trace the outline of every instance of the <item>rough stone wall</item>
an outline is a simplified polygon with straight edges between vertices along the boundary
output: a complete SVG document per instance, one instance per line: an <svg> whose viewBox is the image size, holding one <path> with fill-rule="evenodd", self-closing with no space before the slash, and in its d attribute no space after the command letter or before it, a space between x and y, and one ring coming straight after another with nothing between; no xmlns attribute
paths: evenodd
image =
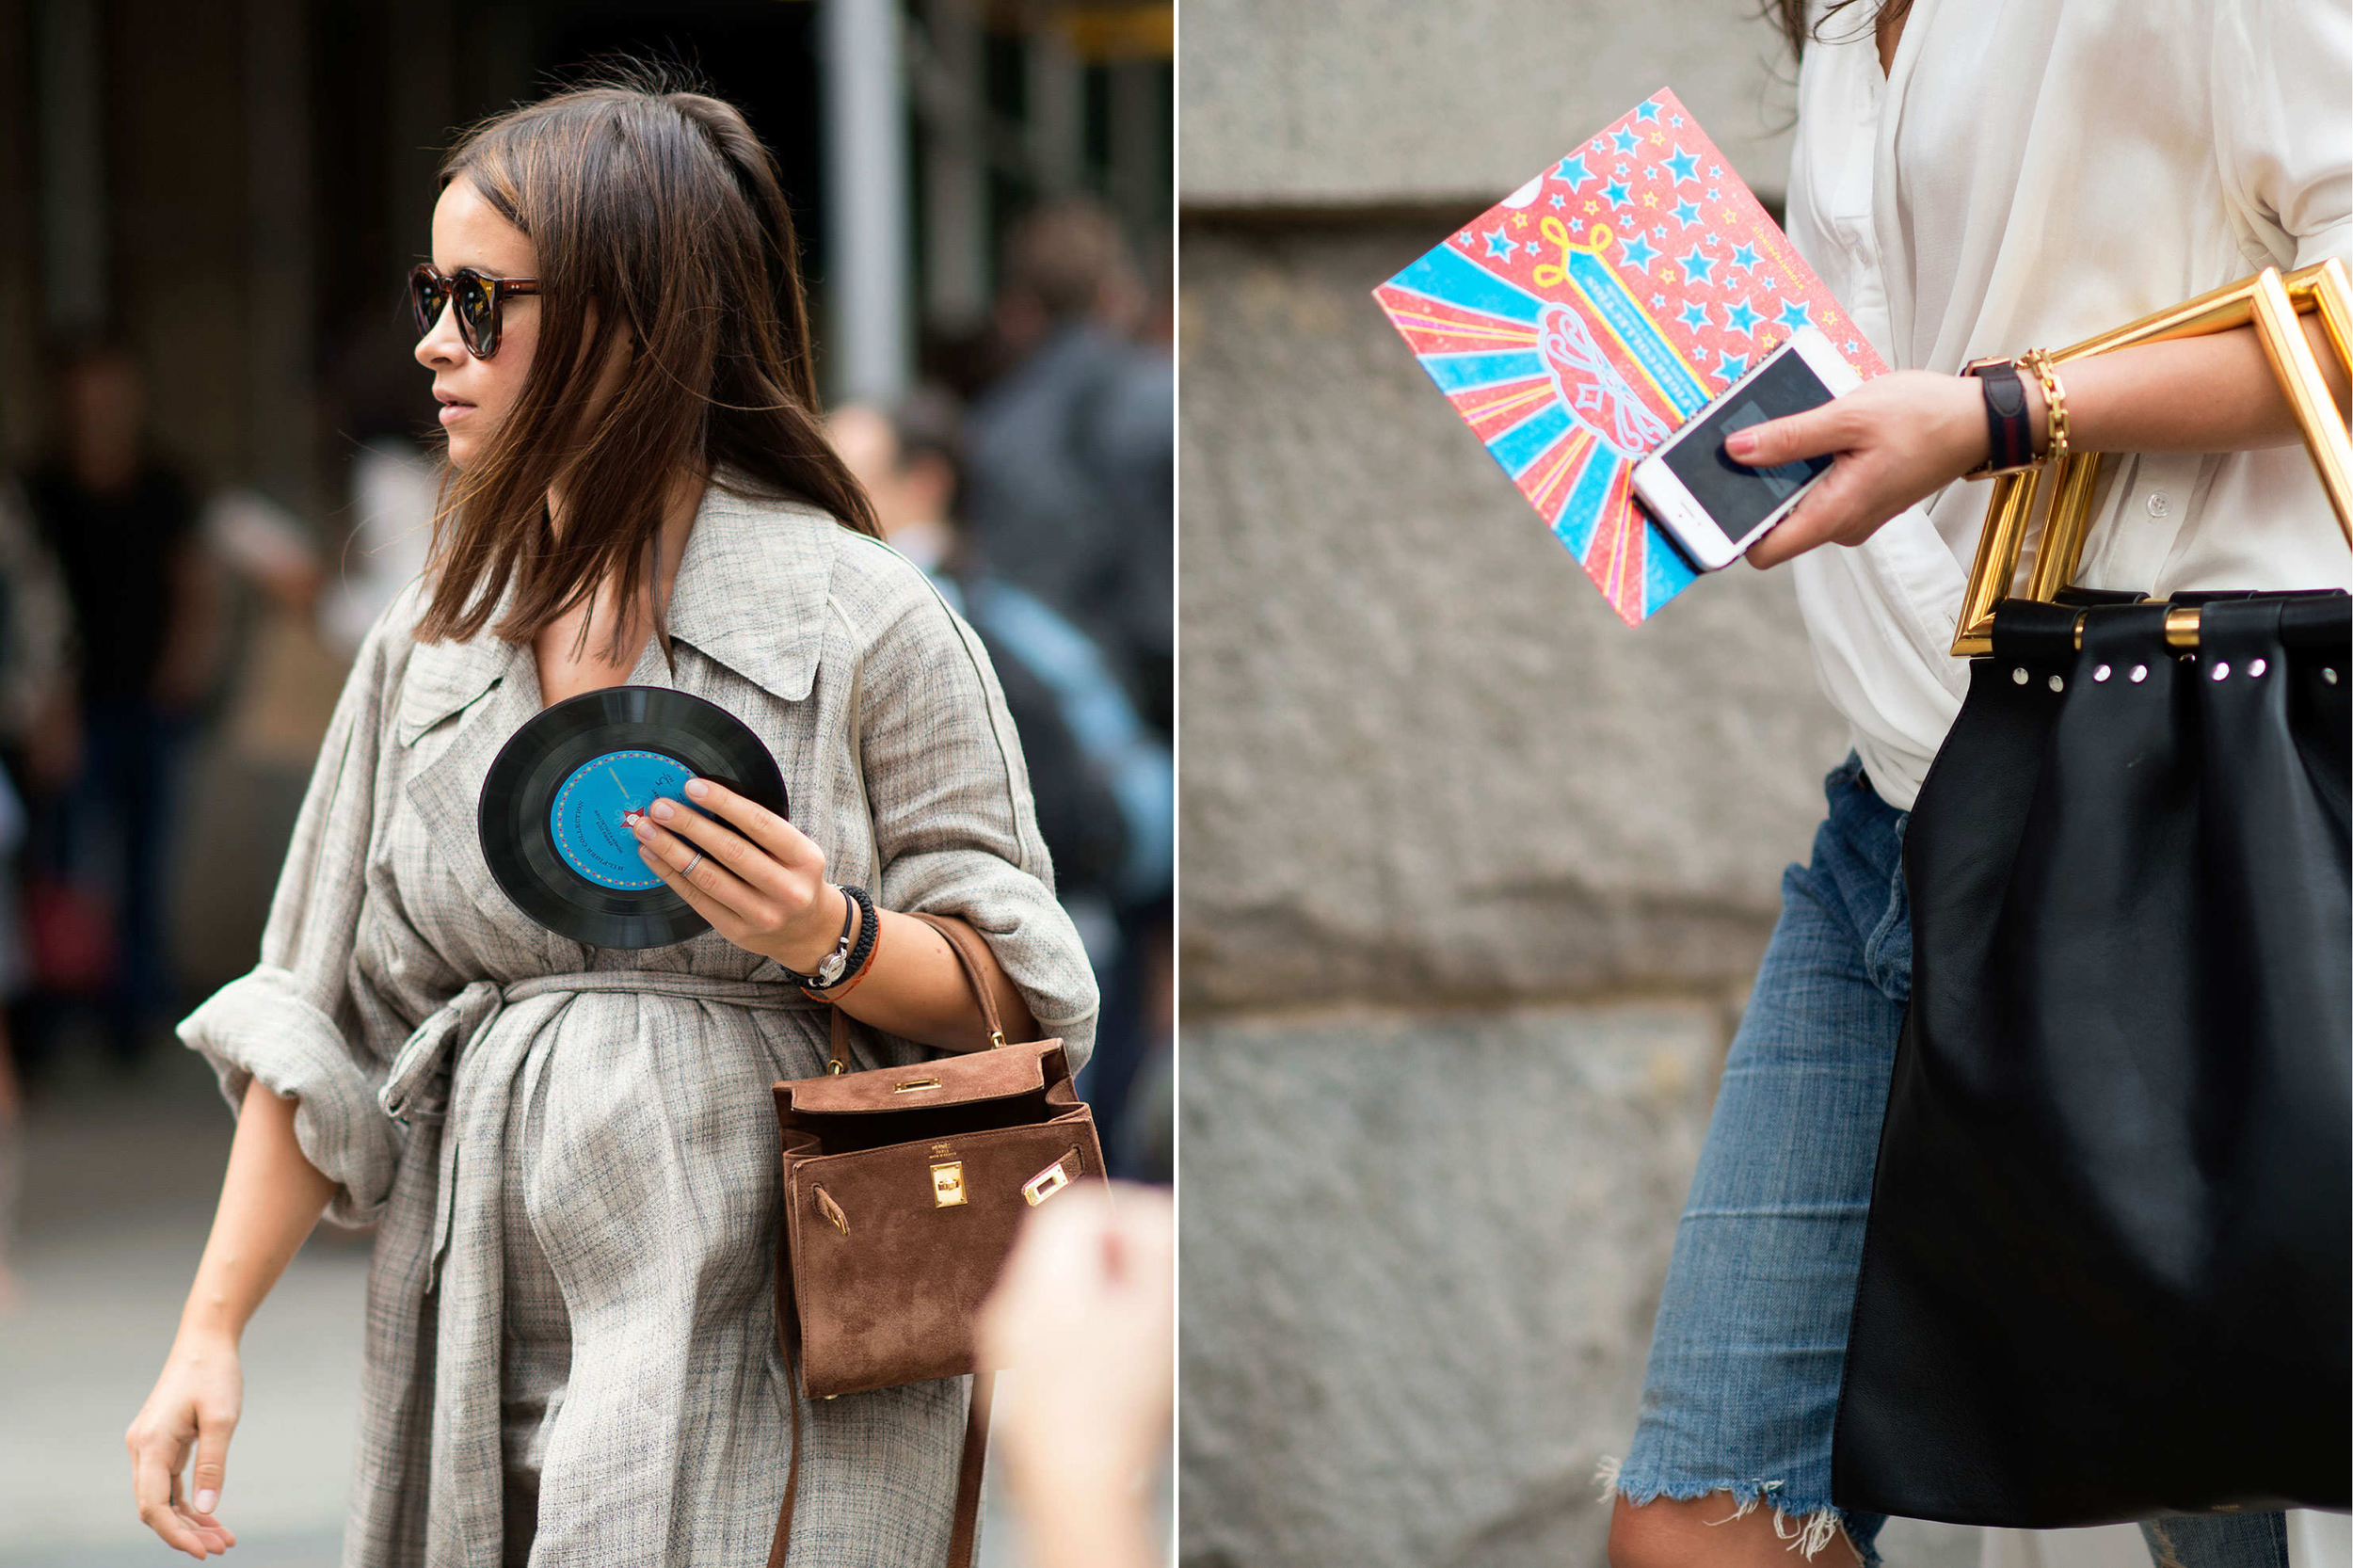
<svg viewBox="0 0 2353 1568"><path fill-rule="evenodd" d="M1592 1471L1630 1432L1652 1311L1736 1009L1776 910L1779 868L1804 852L1844 728L1818 696L1786 580L1740 568L1700 584L1642 630L1624 628L1424 377L1369 296L1372 286L1660 82L1673 86L1765 196L1778 196L1786 146L1770 136L1769 31L1738 4L1187 0L1182 73L1180 531L1183 1074L1183 1560L1188 1568L1600 1565L1607 1516Z"/></svg>
<svg viewBox="0 0 2353 1568"><path fill-rule="evenodd" d="M1655 1223L1681 1201L1719 1057L1722 1020L1717 1009L1689 1002L1431 1016L1359 1013L1189 1027L1184 1048L1181 1560L1191 1568L1510 1568L1593 1564L1608 1512L1593 1478L1601 1456L1623 1453L1673 1226Z"/></svg>
<svg viewBox="0 0 2353 1568"><path fill-rule="evenodd" d="M1476 197L1481 208L1664 84L1674 90L1754 190L1776 195L1785 187L1794 79L1785 47L1751 0L1182 0L1182 199L1187 205L1372 206Z"/></svg>
<svg viewBox="0 0 2353 1568"><path fill-rule="evenodd" d="M1633 988L1719 986L1751 969L1776 909L1779 868L1803 850L1819 811L1818 776L1844 753L1844 728L1818 695L1785 576L1737 568L1697 585L1640 631L1623 625L1412 360L1368 292L1444 232L1444 218L1321 227L1189 223L1183 232L1181 487L1183 970L1188 1003L1234 1009L1331 1000L1529 998Z"/></svg>

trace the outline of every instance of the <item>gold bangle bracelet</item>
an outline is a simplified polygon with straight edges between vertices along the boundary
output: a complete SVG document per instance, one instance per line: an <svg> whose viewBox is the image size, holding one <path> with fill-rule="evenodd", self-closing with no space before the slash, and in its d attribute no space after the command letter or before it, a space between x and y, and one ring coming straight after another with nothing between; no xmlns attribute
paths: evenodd
<svg viewBox="0 0 2353 1568"><path fill-rule="evenodd" d="M2042 460L2056 460L2069 456L2069 421L2064 392L2056 372L2055 362L2047 350L2036 347L2020 356L2017 363L2034 376L2043 395L2046 410L2047 437Z"/></svg>

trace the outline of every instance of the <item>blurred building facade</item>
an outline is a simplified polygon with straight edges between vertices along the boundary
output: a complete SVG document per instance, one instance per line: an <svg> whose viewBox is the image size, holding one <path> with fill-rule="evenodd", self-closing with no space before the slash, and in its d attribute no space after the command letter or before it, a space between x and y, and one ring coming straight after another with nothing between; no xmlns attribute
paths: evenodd
<svg viewBox="0 0 2353 1568"><path fill-rule="evenodd" d="M1601 1565L1608 1512L1593 1473L1630 1435L1652 1315L1726 1043L1776 911L1782 865L1804 855L1844 728L1818 694L1786 577L1737 568L1701 584L1641 630L1625 628L1414 363L1369 290L1662 84L1672 87L1769 208L1785 189L1791 72L1773 31L1741 0L1186 0L1182 38L1180 712L1183 1558L1190 1568Z"/></svg>
<svg viewBox="0 0 2353 1568"><path fill-rule="evenodd" d="M821 378L830 395L891 400L927 374L970 390L989 376L990 309L1002 234L1024 209L1059 195L1093 194L1116 211L1138 255L1165 257L1171 243L1174 5L1112 0L245 0L200 8L145 0L0 0L0 463L19 468L46 442L45 345L92 328L122 339L146 370L156 442L206 487L255 491L312 529L332 589L354 529L352 467L370 440L433 428L428 378L413 365L402 276L428 248L437 162L458 129L618 55L680 63L738 105L780 158L817 312ZM216 745L200 765L181 883L182 968L196 994L248 966L299 787L339 678L328 645L250 624L223 735L269 735L268 757L236 759Z"/></svg>

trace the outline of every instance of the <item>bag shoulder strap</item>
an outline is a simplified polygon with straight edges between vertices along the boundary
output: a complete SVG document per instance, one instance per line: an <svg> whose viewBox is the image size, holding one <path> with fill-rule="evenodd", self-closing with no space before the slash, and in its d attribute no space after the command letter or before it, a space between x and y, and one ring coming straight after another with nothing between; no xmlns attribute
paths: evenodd
<svg viewBox="0 0 2353 1568"><path fill-rule="evenodd" d="M958 1466L957 1490L948 1558L948 1568L972 1568L977 1544L978 1523L993 1401L994 1373L985 1369L974 1373L966 1432ZM788 1367L787 1399L792 1411L792 1445L786 1489L772 1540L766 1568L787 1568L801 1466L804 1432L797 1362L787 1325L792 1314L790 1288L780 1272L777 1291L778 1333Z"/></svg>

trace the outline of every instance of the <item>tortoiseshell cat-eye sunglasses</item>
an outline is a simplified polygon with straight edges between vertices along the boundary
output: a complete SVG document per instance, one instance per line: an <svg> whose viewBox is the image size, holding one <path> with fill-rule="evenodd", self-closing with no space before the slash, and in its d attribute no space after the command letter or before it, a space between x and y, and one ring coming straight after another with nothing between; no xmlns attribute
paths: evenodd
<svg viewBox="0 0 2353 1568"><path fill-rule="evenodd" d="M420 263L408 274L409 296L420 338L430 334L444 307L454 303L460 339L472 357L487 360L495 354L500 340L502 303L506 296L537 295L539 286L536 279L503 279L489 277L471 267L460 267L452 277L444 277L429 264Z"/></svg>

